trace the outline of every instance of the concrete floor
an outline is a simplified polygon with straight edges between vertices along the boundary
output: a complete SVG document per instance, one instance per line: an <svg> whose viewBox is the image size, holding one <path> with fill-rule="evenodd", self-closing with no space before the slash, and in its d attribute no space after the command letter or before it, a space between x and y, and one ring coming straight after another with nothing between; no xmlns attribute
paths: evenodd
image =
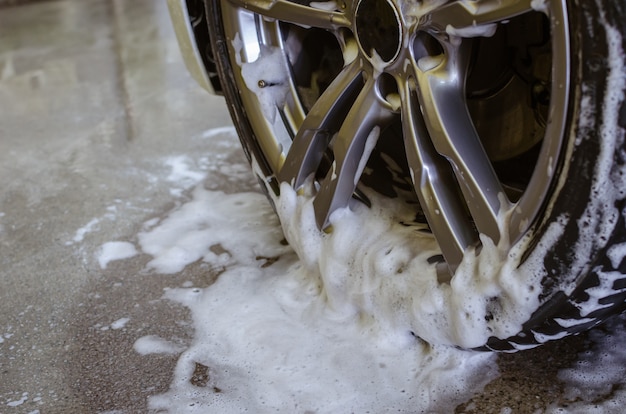
<svg viewBox="0 0 626 414"><path fill-rule="evenodd" d="M101 268L96 259L99 246L110 240L130 240L148 219L164 216L181 198L174 197L165 158L178 154L216 154L238 166L246 163L232 137L204 140L203 131L231 124L222 98L209 96L196 85L184 70L163 1L144 0L65 0L0 8L0 413L27 413L146 412L146 397L167 390L177 356L159 355L141 356L132 349L135 339L149 333L188 342L192 334L185 309L159 299L166 287L190 281L207 284L214 275L199 266L190 266L178 274L166 276L144 271L148 258L142 255ZM584 335L524 353L499 357L501 376L469 404L459 407L459 412L499 412L506 406L517 412L532 412L558 400L562 389L556 380L557 369L570 365L586 343ZM221 180L227 191L256 189L252 176L245 180ZM131 321L117 330L114 322L125 316Z"/></svg>
<svg viewBox="0 0 626 414"><path fill-rule="evenodd" d="M223 100L201 91L184 70L164 1L120 1L82 0L45 2L0 9L0 413L28 413L39 408L44 413L81 413L123 409L128 412L145 412L146 396L167 390L177 356L140 356L131 347L138 337L149 333L188 340L190 334L184 309L160 300L165 286L210 277L203 269L187 268L184 275L162 276L140 272L149 258L139 257L101 269L94 256L104 241L130 239L147 219L163 215L175 205L164 159L174 154L205 154L215 150L201 137L204 130L231 124ZM117 330L105 328L123 316L142 323ZM246 162L235 142L224 156L236 163ZM29 400L13 408L6 403L19 401L26 392ZM252 179L239 184L241 188L256 188Z"/></svg>

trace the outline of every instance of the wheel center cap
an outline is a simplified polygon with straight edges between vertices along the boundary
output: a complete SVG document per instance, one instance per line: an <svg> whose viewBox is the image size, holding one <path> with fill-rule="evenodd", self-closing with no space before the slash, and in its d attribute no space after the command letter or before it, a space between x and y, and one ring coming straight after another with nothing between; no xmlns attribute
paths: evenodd
<svg viewBox="0 0 626 414"><path fill-rule="evenodd" d="M399 55L401 43L401 29L402 25L397 10L391 1L387 0L361 0L357 8L355 22L357 39L363 52L370 58L374 58L376 53L386 64L392 61Z"/></svg>

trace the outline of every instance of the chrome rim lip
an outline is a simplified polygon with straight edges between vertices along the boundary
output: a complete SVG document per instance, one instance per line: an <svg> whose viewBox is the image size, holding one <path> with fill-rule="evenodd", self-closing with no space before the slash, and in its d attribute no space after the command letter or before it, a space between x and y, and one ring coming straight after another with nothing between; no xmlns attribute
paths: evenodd
<svg viewBox="0 0 626 414"><path fill-rule="evenodd" d="M535 169L523 194L516 203L507 203L497 212L499 216L505 214L509 223L508 242L514 243L527 233L545 207L552 187L555 183L566 125L570 85L569 27L562 23L568 21L566 0L548 2L551 26L552 60L552 84L558 86L551 89L550 98L549 117ZM283 169L288 150L286 141L296 135L307 119L307 114L298 96L298 92L293 78L289 78L285 102L281 116L270 121L260 108L258 100L254 93L247 89L240 73L233 74L241 92L241 99L253 131L272 169L278 174ZM224 1L222 5L224 25L226 36L230 41L231 61L236 73L241 59L248 62L255 61L262 45L283 49L285 46L277 23L243 8L236 2ZM421 26L407 23L406 19L428 21L429 13L418 16L402 15L403 46L390 62L385 62L382 71L407 84L415 81L410 77L404 77L403 70L406 60L412 58L408 46ZM371 78L379 75L360 44L353 61L345 63L359 66L358 70ZM349 23L347 28L355 32L353 12L346 10L343 14ZM377 98L381 108L392 109L387 101L377 93ZM242 46L238 52L234 43L239 35ZM381 120L381 114L372 115L375 124ZM457 257L447 261L457 263L461 259ZM364 114L360 120L369 120L368 115ZM326 203L321 209L332 208ZM398 9L402 11L402 5L397 5ZM406 102L406 95L400 98ZM345 196L341 202L347 202ZM241 51L243 56L236 56Z"/></svg>

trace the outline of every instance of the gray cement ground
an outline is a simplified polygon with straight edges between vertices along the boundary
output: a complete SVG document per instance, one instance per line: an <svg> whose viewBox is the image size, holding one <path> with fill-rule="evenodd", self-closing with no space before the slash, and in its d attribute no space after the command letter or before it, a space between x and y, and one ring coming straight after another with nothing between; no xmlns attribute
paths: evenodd
<svg viewBox="0 0 626 414"><path fill-rule="evenodd" d="M131 347L137 338L150 333L187 342L191 336L186 310L160 299L164 288L188 280L206 283L215 276L199 266L168 277L143 271L148 258L141 255L101 268L95 259L98 247L109 240L126 240L134 236L146 220L166 215L174 203L162 160L170 154L195 154L215 151L206 140L197 139L208 129L231 124L222 98L209 96L194 84L183 68L171 28L164 1L142 0L67 0L28 4L0 9L0 413L30 413L145 412L147 397L167 390L177 356L158 355L140 356ZM519 413L532 412L560 399L561 387L556 379L557 370L572 363L585 344L584 335L517 355L502 355L499 362L502 375L473 401L458 408L458 412L499 412L506 406ZM130 317L130 322L117 330L110 326L120 317ZM244 155L238 152L223 155L241 163ZM251 180L244 180L239 189L256 189ZM232 180L223 183L232 192Z"/></svg>
<svg viewBox="0 0 626 414"><path fill-rule="evenodd" d="M192 138L209 128L231 124L221 98L208 96L194 84L182 66L164 1L80 1L43 2L0 10L0 337L5 336L0 346L0 413L26 413L39 408L44 413L83 413L116 409L143 412L147 396L168 389L176 356L140 356L132 350L133 341L145 333L188 339L183 309L158 300L172 279L140 272L148 259L140 257L101 269L94 257L97 247L108 240L124 240L137 232L142 223L171 209L174 202L166 178L170 171L163 167L162 158L170 154L207 152L212 149ZM118 330L102 331L117 319L116 312L142 324ZM6 406L27 391L29 400L19 407ZM183 280L208 277L201 271L177 276ZM168 321L156 320L155 315L167 315Z"/></svg>

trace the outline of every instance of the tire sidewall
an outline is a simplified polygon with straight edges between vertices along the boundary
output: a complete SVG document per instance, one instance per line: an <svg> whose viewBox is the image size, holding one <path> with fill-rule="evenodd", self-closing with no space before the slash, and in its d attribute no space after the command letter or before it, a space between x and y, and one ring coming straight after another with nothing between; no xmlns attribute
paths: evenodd
<svg viewBox="0 0 626 414"><path fill-rule="evenodd" d="M619 45L612 44L609 30L626 34L625 5L621 2L592 0L588 1L568 1L571 67L570 90L564 145L557 176L541 220L534 229L526 256L545 243L552 243L543 258L543 269L534 269L543 273L540 300L542 304L527 321L518 335L506 339L490 338L487 347L494 350L515 350L521 345L531 345L588 329L623 309L626 294L619 292L621 278L616 278L611 286L606 286L606 272L625 273L626 263L623 259L619 264L609 258L608 251L611 247L625 242L624 199L626 195L618 178L626 173L624 151L626 116L623 91L612 90L617 82L609 80L611 76L619 78L619 74L614 73L619 65L609 60L616 47L622 51L622 77L626 76L623 71L626 64L623 60L624 37ZM554 241L548 241L549 227L555 223L563 223L562 234ZM590 291L599 288L616 290L592 305L588 302L597 299ZM608 106L607 97L611 94L621 101ZM589 306L596 308L589 313ZM617 106L619 114L613 112ZM563 320L569 321L564 327Z"/></svg>

